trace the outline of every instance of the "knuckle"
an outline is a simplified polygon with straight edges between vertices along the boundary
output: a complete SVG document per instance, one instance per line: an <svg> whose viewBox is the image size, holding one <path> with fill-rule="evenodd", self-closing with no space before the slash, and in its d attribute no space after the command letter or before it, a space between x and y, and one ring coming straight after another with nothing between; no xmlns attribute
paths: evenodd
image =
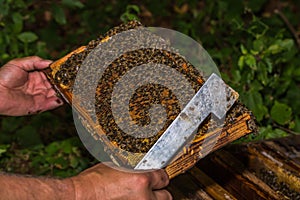
<svg viewBox="0 0 300 200"><path fill-rule="evenodd" d="M154 172L155 174L156 172L157 181L160 183L161 187L167 186L169 183L169 177L167 173L166 174L165 170L162 169Z"/></svg>
<svg viewBox="0 0 300 200"><path fill-rule="evenodd" d="M137 185L143 188L148 187L150 183L150 179L148 175L146 174L142 174L143 173L139 174L136 174L135 176L135 180Z"/></svg>
<svg viewBox="0 0 300 200"><path fill-rule="evenodd" d="M167 186L169 183L169 177L165 170L161 169L161 178L162 182L164 182Z"/></svg>
<svg viewBox="0 0 300 200"><path fill-rule="evenodd" d="M156 198L162 200L172 200L173 198L170 192L169 191L164 189L165 190L161 190L157 191Z"/></svg>
<svg viewBox="0 0 300 200"><path fill-rule="evenodd" d="M148 196L142 195L144 196L140 196L139 199L142 200L154 200L150 198L152 197Z"/></svg>
<svg viewBox="0 0 300 200"><path fill-rule="evenodd" d="M34 56L36 55L32 56L26 57L28 59L37 60L42 59L38 56Z"/></svg>
<svg viewBox="0 0 300 200"><path fill-rule="evenodd" d="M166 196L167 198L165 199L172 200L173 198L173 197L169 191L165 190L166 192Z"/></svg>

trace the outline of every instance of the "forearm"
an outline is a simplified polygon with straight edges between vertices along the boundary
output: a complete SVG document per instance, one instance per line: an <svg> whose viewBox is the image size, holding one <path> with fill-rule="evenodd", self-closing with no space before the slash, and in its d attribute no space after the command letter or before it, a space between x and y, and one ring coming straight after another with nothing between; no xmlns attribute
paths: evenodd
<svg viewBox="0 0 300 200"><path fill-rule="evenodd" d="M40 199L49 200L56 199L54 200L61 199L67 200L75 199L75 193L73 184L70 179L65 179L63 180L51 178L38 178L19 176L14 175L0 174L0 199L11 200L18 199L31 200Z"/></svg>

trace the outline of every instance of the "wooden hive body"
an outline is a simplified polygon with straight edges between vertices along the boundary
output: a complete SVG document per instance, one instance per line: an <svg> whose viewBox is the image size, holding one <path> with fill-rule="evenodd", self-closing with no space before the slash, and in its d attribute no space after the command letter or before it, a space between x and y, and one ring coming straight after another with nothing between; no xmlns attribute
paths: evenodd
<svg viewBox="0 0 300 200"><path fill-rule="evenodd" d="M132 99L129 106L131 118L141 125L147 123L147 109L154 103L159 103L165 106L168 118L163 129L153 136L149 138L137 138L128 136L118 127L113 118L109 106L111 103L111 95L114 85L118 80L122 76L129 70L133 68L137 65L152 62L169 66L176 70L188 79L193 88L195 93L200 89L204 82L202 75L187 61L183 57L178 54L162 50L152 49L147 48L127 53L116 59L109 65L107 74L99 82L96 91L96 103L95 107L97 116L97 122L90 117L89 111L77 101L74 103L72 91L77 73L82 63L89 53L98 45L105 42L111 37L123 31L137 28L142 25L138 22L134 21L112 29L104 35L90 42L88 45L80 47L67 55L51 64L50 69L45 72L52 83L69 104L73 104L74 108L80 113L83 123L93 136L106 144L106 149L108 152L119 151L123 152L113 157L115 162L124 165L134 166L151 147L165 130L181 111L176 98L169 89L159 85L151 84L142 87ZM171 178L191 168L206 152L205 149L212 149L213 151L241 137L251 133L256 132L256 127L252 113L240 102L236 102L227 114L225 120L224 126L219 128L209 129L214 121L208 121L201 125L196 136L188 148L181 151L173 162L166 167L167 172ZM220 133L215 145L208 143L203 144L204 139ZM125 153L128 151L133 152L132 154Z"/></svg>
<svg viewBox="0 0 300 200"><path fill-rule="evenodd" d="M298 135L290 137L244 144L234 145L230 145L211 154L201 160L191 169L186 173L178 176L171 180L168 189L172 194L174 199L179 200L188 199L198 200L206 199L204 200L215 199L219 200L228 199L237 199L241 200L256 199L292 199L290 200L300 199L300 147L300 137Z"/></svg>

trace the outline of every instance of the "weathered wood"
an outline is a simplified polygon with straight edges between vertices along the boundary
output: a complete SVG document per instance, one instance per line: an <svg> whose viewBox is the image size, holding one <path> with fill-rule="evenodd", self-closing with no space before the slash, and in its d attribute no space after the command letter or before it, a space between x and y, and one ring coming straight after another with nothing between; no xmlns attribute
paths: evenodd
<svg viewBox="0 0 300 200"><path fill-rule="evenodd" d="M262 173L261 169L262 170L269 171L269 175L272 171L276 176L278 180L278 185L280 182L284 182L290 188L298 192L300 192L300 176L299 171L295 171L291 166L287 164L285 160L283 160L276 158L276 155L272 155L272 153L270 152L265 151L264 149L259 146L255 147L257 148L253 148L249 147L248 152L249 163L249 167L251 167L258 174Z"/></svg>
<svg viewBox="0 0 300 200"><path fill-rule="evenodd" d="M185 185L187 180L191 179L197 187L201 188L211 199L222 199L222 195L230 193L230 198L241 199L292 199L290 200L300 199L300 195L298 186L300 173L299 167L300 151L300 136L296 137L284 138L272 141L264 141L239 145L233 145L217 151L200 160L197 164L186 173L179 176L178 177L187 177L180 179L181 185ZM194 189L185 188L185 192L193 196ZM170 192L179 191L178 187L170 187ZM173 186L173 181L178 182L177 177L171 180L170 185Z"/></svg>
<svg viewBox="0 0 300 200"><path fill-rule="evenodd" d="M180 175L174 180L173 180L168 188L172 195L174 199L183 200L193 199L194 200L208 200L213 199L205 190L204 188L200 187L199 186L197 182L192 179L191 178L190 176L186 175Z"/></svg>
<svg viewBox="0 0 300 200"><path fill-rule="evenodd" d="M182 152L180 157L174 161L168 166L167 165L166 170L170 177L172 178L179 174L184 172L194 165L198 160L202 158L202 156L198 154L201 152L199 151L207 153L202 145L204 140L211 135L217 134L217 131L222 131L217 140L217 142L212 149L208 148L212 152L226 145L239 138L252 132L252 130L248 128L248 122L252 119L249 113L245 113L239 117L234 120L231 124L229 124L222 129L203 135L197 137L192 141L192 145L187 149Z"/></svg>
<svg viewBox="0 0 300 200"><path fill-rule="evenodd" d="M184 172L193 166L198 160L202 158L200 150L202 154L207 154L206 148L212 151L214 151L239 138L248 134L252 133L254 130L250 128L248 124L253 122L253 118L250 113L245 113L240 116L234 119L224 127L205 134L201 134L197 135L193 141L191 146L187 149L183 149L178 158L168 166L167 166L166 170L170 177L173 178L179 174ZM85 126L91 133L96 132L92 135L94 135L96 139L99 138L103 140L105 133L99 124L94 122L90 117L88 113L80 106L78 102L73 102L72 94L64 88L62 88L58 85L56 85L57 89L62 93L69 103L72 103L74 108L76 108L82 116L84 121L86 121ZM209 137L215 138L213 136L219 134L218 131L222 131L213 147L209 146L210 142L205 139ZM61 65L62 61L60 60L52 64L52 67L54 71ZM110 150L115 148L109 141L105 140L103 141ZM116 161L122 163L126 162L126 158L118 157ZM73 54L70 54L65 57L61 59L65 61L65 60ZM206 140L206 146L202 145L204 140ZM75 52L79 52L85 48L81 47L81 49ZM50 77L52 72L48 73L48 77ZM214 142L214 139L210 140Z"/></svg>
<svg viewBox="0 0 300 200"><path fill-rule="evenodd" d="M213 199L217 200L221 200L225 199L230 200L235 200L236 198L230 193L222 187L198 168L196 167L195 167L190 170L189 169L189 174L191 174L191 177L195 178L198 183L200 183L202 189L203 188Z"/></svg>
<svg viewBox="0 0 300 200"><path fill-rule="evenodd" d="M300 199L300 166L298 162L300 155L299 147L300 142L289 138L284 138L284 139L273 141L266 141L258 143L250 144L243 146L239 149L239 153L236 153L236 156L240 157L246 164L247 169L253 172L256 176L262 180L278 193L286 198L293 199Z"/></svg>
<svg viewBox="0 0 300 200"><path fill-rule="evenodd" d="M199 132L192 142L189 148L182 150L177 158L166 168L167 172L172 179L167 189L171 192L175 200L200 199L292 199L300 199L300 137L286 138L274 141L267 141L242 145L234 145L224 150L217 150L237 139L255 131L256 128L252 114L245 107L238 103L239 106L231 110L226 118L224 127L208 132ZM116 147L109 141L105 141L105 133L102 127L91 119L87 111L83 109L76 101L72 102L72 94L67 87L54 81L55 74L60 70L61 65L67 61L72 55L79 54L87 50L87 46L82 46L64 57L53 63L45 72L56 89L62 94L65 99L77 109L82 116L87 128L97 141L100 139L106 142L108 150ZM114 159L120 163L126 163L126 158L119 157ZM213 139L221 132L217 140L215 145ZM110 37L104 37L100 40L106 42ZM208 153L212 153L205 158L200 159ZM204 145L204 140L211 137L211 140L206 140ZM235 111L242 108L242 112ZM186 171L189 173L181 174Z"/></svg>
<svg viewBox="0 0 300 200"><path fill-rule="evenodd" d="M248 191L246 197L245 195L246 200L251 194L256 200L257 198L270 199L282 199L283 197L279 195L263 181L256 176L252 173L238 160L228 152L226 151L218 151L220 152L216 152L216 157L214 157L214 162L218 163L218 164L230 173L234 174L235 179L236 183L231 185L232 188L236 190L241 190Z"/></svg>
<svg viewBox="0 0 300 200"><path fill-rule="evenodd" d="M176 159L165 168L171 179L172 178L184 172L194 166L196 162L202 158L207 154L216 150L224 146L241 137L256 131L256 127L252 113L243 105L238 101L227 114L225 118L224 125L211 128L212 125L207 122L202 124L190 146L180 151ZM74 79L74 72L76 76L76 70L73 69L80 67L78 62L74 62L72 59L78 55L87 55L95 45L91 42L86 46L82 46L60 59L50 65L50 70L45 71L48 77L55 87L70 104L79 112L81 120L86 128L96 140L100 140L105 144L107 152L121 152L111 156L114 161L119 164L132 166L139 161L143 154L129 153L120 148L116 142L113 142L107 139L105 130L100 124L90 117L89 111L84 109L77 100L73 99L71 87L72 89L74 80L73 80L66 84L62 82L66 81L56 77L57 73L64 74L66 73L66 77L72 76ZM99 38L96 42L106 42L114 32L110 32L105 36ZM200 76L192 82L200 88L203 83L203 78ZM61 68L65 63L69 63L65 67L73 68L71 70ZM167 54L169 59L173 59L171 54ZM187 70L186 65L183 65L185 71ZM127 27L121 27L122 30ZM85 56L77 56L81 58ZM115 32L118 29L114 29Z"/></svg>

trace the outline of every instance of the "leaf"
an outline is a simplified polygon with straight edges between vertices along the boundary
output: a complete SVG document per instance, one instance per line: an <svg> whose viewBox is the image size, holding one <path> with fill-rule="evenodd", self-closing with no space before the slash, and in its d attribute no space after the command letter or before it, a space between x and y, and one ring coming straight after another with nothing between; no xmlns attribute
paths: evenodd
<svg viewBox="0 0 300 200"><path fill-rule="evenodd" d="M268 135L272 134L273 128L272 130L272 126L269 125L265 127L260 127L258 136L254 139L257 140L261 140L265 139Z"/></svg>
<svg viewBox="0 0 300 200"><path fill-rule="evenodd" d="M72 151L72 147L73 147L71 143L71 140L66 140L62 142L60 146L62 146L60 148L62 149L64 153L70 154Z"/></svg>
<svg viewBox="0 0 300 200"><path fill-rule="evenodd" d="M70 165L72 168L76 168L78 166L79 162L78 160L80 159L73 156L71 156L70 159Z"/></svg>
<svg viewBox="0 0 300 200"><path fill-rule="evenodd" d="M268 73L271 73L273 70L273 66L272 62L270 58L265 58L264 61L266 64Z"/></svg>
<svg viewBox="0 0 300 200"><path fill-rule="evenodd" d="M238 62L239 69L242 70L244 66L244 64L245 56L240 56Z"/></svg>
<svg viewBox="0 0 300 200"><path fill-rule="evenodd" d="M250 89L252 90L259 91L263 89L264 88L262 84L257 80L253 80L255 81L251 82L251 88L255 88L254 89Z"/></svg>
<svg viewBox="0 0 300 200"><path fill-rule="evenodd" d="M240 47L242 54L246 55L247 53L248 55L248 52L246 48L245 48L243 44L242 43Z"/></svg>
<svg viewBox="0 0 300 200"><path fill-rule="evenodd" d="M13 24L13 28L15 33L20 33L22 31L23 27L23 18L21 14L19 13L14 13L12 14Z"/></svg>
<svg viewBox="0 0 300 200"><path fill-rule="evenodd" d="M258 55L259 53L259 51L256 51L251 49L250 52L252 55Z"/></svg>
<svg viewBox="0 0 300 200"><path fill-rule="evenodd" d="M285 39L281 41L280 44L281 48L284 50L289 51L294 45L294 41L291 39Z"/></svg>
<svg viewBox="0 0 300 200"><path fill-rule="evenodd" d="M43 143L42 142L40 138L40 136L37 132L37 131L34 127L30 125L26 125L16 131L16 136L18 141L20 145L24 147L28 147L36 145Z"/></svg>
<svg viewBox="0 0 300 200"><path fill-rule="evenodd" d="M273 44L270 46L269 47L267 50L268 53L275 54L279 53L281 50L280 45L276 44Z"/></svg>
<svg viewBox="0 0 300 200"><path fill-rule="evenodd" d="M22 9L26 8L26 4L30 3L28 2L25 3L23 0L15 0L13 1L14 5L15 6L21 9Z"/></svg>
<svg viewBox="0 0 300 200"><path fill-rule="evenodd" d="M84 6L84 5L81 1L77 0L62 0L61 4L62 2L62 4L67 6L71 8L77 8L75 7L79 8L83 8Z"/></svg>
<svg viewBox="0 0 300 200"><path fill-rule="evenodd" d="M241 75L239 70L233 70L232 75L232 76L234 80L234 82L239 82L241 79Z"/></svg>
<svg viewBox="0 0 300 200"><path fill-rule="evenodd" d="M50 163L55 165L55 167L57 167L59 169L64 169L68 168L69 163L67 159L64 157L58 157L52 160L54 162Z"/></svg>
<svg viewBox="0 0 300 200"><path fill-rule="evenodd" d="M140 10L138 6L136 5L127 5L126 10L120 17L120 19L124 22L126 22L134 20L139 20L138 16L136 15L140 13Z"/></svg>
<svg viewBox="0 0 300 200"><path fill-rule="evenodd" d="M300 135L300 118L297 116L295 119L295 124L294 131L298 132Z"/></svg>
<svg viewBox="0 0 300 200"><path fill-rule="evenodd" d="M46 43L44 42L39 41L38 43L37 41L36 47L37 49L35 55L42 57L44 57L44 58L48 56L47 53Z"/></svg>
<svg viewBox="0 0 300 200"><path fill-rule="evenodd" d="M290 85L287 91L285 99L289 101L287 102L292 102L291 107L293 109L293 113L295 113L295 114L300 116L300 100L299 102L300 96L300 86L295 83L291 85Z"/></svg>
<svg viewBox="0 0 300 200"><path fill-rule="evenodd" d="M256 70L257 70L257 63L255 57L252 55L249 54L245 56L245 64L248 65L251 69Z"/></svg>
<svg viewBox="0 0 300 200"><path fill-rule="evenodd" d="M58 6L54 4L52 7L52 12L55 20L58 24L62 25L66 24L67 20L66 22L66 18L63 8Z"/></svg>
<svg viewBox="0 0 300 200"><path fill-rule="evenodd" d="M288 135L289 134L284 131L280 129L275 129L273 130L272 130L266 133L265 135L265 139L271 139L278 138L287 137Z"/></svg>
<svg viewBox="0 0 300 200"><path fill-rule="evenodd" d="M3 134L7 133L11 134L11 132L15 131L17 128L21 126L24 122L22 117L6 117L1 120L1 131Z"/></svg>
<svg viewBox="0 0 300 200"><path fill-rule="evenodd" d="M31 32L24 32L18 35L18 39L24 43L31 43L37 40L38 38L38 37L35 33Z"/></svg>
<svg viewBox="0 0 300 200"><path fill-rule="evenodd" d="M7 151L10 146L11 145L7 145L1 144L0 147L0 158L2 155L3 154L6 152L7 152Z"/></svg>
<svg viewBox="0 0 300 200"><path fill-rule="evenodd" d="M136 5L128 5L126 8L127 11L133 10L134 11L138 14L140 13L140 10L138 6Z"/></svg>
<svg viewBox="0 0 300 200"><path fill-rule="evenodd" d="M283 103L281 103L277 101L276 100L271 110L271 116L274 121L281 125L285 125L286 124L291 120L292 114L292 109L287 105Z"/></svg>
<svg viewBox="0 0 300 200"><path fill-rule="evenodd" d="M48 154L49 156L53 155L58 152L60 148L59 149L59 145L58 142L52 142L52 143L48 145L45 149L45 150Z"/></svg>
<svg viewBox="0 0 300 200"><path fill-rule="evenodd" d="M277 54L283 51L289 51L294 45L294 41L291 39L285 39L283 40L276 40L272 45L271 44L267 50L267 52L273 54Z"/></svg>
<svg viewBox="0 0 300 200"><path fill-rule="evenodd" d="M253 49L254 51L258 51L259 52L263 50L264 46L264 44L263 37L260 38L255 40L254 39L252 46L253 44Z"/></svg>
<svg viewBox="0 0 300 200"><path fill-rule="evenodd" d="M0 9L0 16L6 16L9 12L9 4L4 1L1 2L0 0L0 6L1 4Z"/></svg>
<svg viewBox="0 0 300 200"><path fill-rule="evenodd" d="M268 111L267 107L264 106L261 94L258 91L254 90L250 90L248 94L247 94L243 100L248 107L253 111L253 113L256 117L257 121L261 121L263 118L268 112Z"/></svg>
<svg viewBox="0 0 300 200"><path fill-rule="evenodd" d="M258 65L258 75L257 73L258 78L265 87L267 85L269 81L267 69L266 65L262 62L259 62Z"/></svg>
<svg viewBox="0 0 300 200"><path fill-rule="evenodd" d="M223 16L228 20L232 20L234 18L238 18L238 16L241 16L244 10L243 2L241 1L231 0L227 0L222 2L227 4L226 6L226 10L224 10L224 13L227 15ZM228 8L230 7L230 12L228 12ZM218 1L216 2L220 2L222 1ZM235 6L232 6L233 5Z"/></svg>

